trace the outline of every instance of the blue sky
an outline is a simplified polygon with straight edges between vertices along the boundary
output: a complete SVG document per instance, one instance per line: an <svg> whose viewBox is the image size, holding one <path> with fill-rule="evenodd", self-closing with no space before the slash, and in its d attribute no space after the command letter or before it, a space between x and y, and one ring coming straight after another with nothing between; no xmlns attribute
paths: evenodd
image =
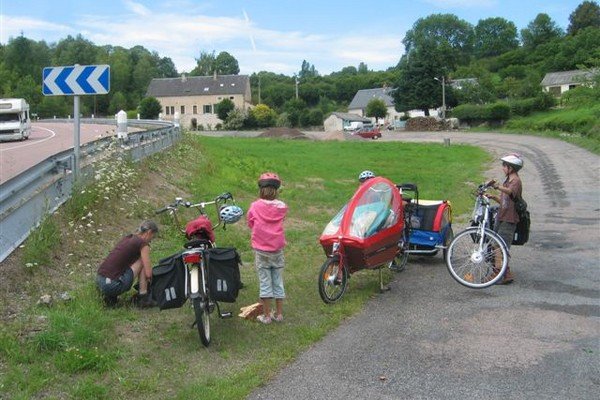
<svg viewBox="0 0 600 400"><path fill-rule="evenodd" d="M238 60L242 74L249 74L263 70L291 75L299 71L303 60L307 60L323 75L365 62L370 70L383 70L396 64L404 51L401 41L417 19L438 13L450 13L475 25L481 18L502 17L514 23L520 31L541 12L547 13L561 28L566 29L569 15L583 0L383 0L376 1L336 0L208 0L204 1L178 0L0 0L0 43L6 44L10 38L24 34L26 38L54 43L67 36L80 34L97 45L118 45L126 48L141 45L163 57L171 57L179 72L189 71L194 67L201 51L216 52L227 51Z"/></svg>

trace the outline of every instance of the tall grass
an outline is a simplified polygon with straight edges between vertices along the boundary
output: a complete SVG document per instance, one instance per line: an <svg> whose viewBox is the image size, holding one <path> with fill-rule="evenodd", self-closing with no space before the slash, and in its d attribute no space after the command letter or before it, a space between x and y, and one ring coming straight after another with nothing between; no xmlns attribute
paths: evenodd
<svg viewBox="0 0 600 400"><path fill-rule="evenodd" d="M73 300L42 307L24 300L19 318L5 320L0 326L0 393L8 398L159 399L167 398L242 399L305 349L362 308L367 301L378 292L377 274L367 270L354 274L344 298L336 305L325 305L317 293L317 273L326 256L318 243L318 238L326 223L350 197L358 186L357 177L361 170L370 169L397 182L418 183L422 198L453 200L455 215L464 214L471 206L470 190L483 179L480 172L491 157L475 147L413 144L390 142L332 142L196 137L186 136L182 143L170 151L151 157L136 168L141 186L132 187L139 197L149 202L132 217L154 218L150 210L171 202L176 194L196 201L207 200L224 191L231 191L244 209L257 197L256 179L261 172L269 170L278 172L284 181L280 198L289 205L289 216L285 224L288 242L284 276L287 296L284 307L285 321L281 324L263 325L237 318L226 320L212 318L213 343L207 350L200 345L196 329L190 328L194 316L189 305L170 311L139 310L129 305L125 294L121 308L109 311L103 308L93 285L94 267L77 269L57 268L56 276L34 272L29 279L59 290L68 285ZM103 232L81 243L64 246L72 266L100 260L114 243L125 220L133 222L127 199L116 197L91 209L95 223L103 227ZM241 222L216 232L218 245L238 247L245 265L241 270L244 287L236 304L223 304L221 308L237 313L239 307L255 302L258 295L258 279L253 269L248 228ZM174 224L167 217L159 219L162 233L152 244L153 262L180 249L183 239ZM58 220L59 229L70 229L68 220ZM395 275L385 270L384 277L388 281ZM23 298L35 299L37 292Z"/></svg>

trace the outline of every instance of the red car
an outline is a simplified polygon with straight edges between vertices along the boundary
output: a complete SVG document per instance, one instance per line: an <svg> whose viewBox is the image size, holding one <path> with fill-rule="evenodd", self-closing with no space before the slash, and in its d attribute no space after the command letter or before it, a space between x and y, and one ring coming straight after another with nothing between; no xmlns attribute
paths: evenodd
<svg viewBox="0 0 600 400"><path fill-rule="evenodd" d="M368 139L374 139L374 140L379 138L382 137L379 127L363 127L353 132L353 135L357 135Z"/></svg>

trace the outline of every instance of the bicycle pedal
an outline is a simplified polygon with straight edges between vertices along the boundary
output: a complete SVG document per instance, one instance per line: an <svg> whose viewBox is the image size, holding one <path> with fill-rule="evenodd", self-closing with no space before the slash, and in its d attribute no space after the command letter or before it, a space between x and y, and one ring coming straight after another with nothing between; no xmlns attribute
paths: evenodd
<svg viewBox="0 0 600 400"><path fill-rule="evenodd" d="M230 318L234 315L230 312L223 312L225 313L220 313L220 317L224 319L229 318Z"/></svg>

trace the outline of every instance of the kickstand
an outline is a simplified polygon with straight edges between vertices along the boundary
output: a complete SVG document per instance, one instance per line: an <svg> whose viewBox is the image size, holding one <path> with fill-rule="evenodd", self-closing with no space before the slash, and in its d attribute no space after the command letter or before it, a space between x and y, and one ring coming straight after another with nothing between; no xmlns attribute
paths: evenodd
<svg viewBox="0 0 600 400"><path fill-rule="evenodd" d="M379 268L379 277L380 289L380 293L383 293L391 290L390 286L384 286L383 283L383 275L382 268Z"/></svg>

